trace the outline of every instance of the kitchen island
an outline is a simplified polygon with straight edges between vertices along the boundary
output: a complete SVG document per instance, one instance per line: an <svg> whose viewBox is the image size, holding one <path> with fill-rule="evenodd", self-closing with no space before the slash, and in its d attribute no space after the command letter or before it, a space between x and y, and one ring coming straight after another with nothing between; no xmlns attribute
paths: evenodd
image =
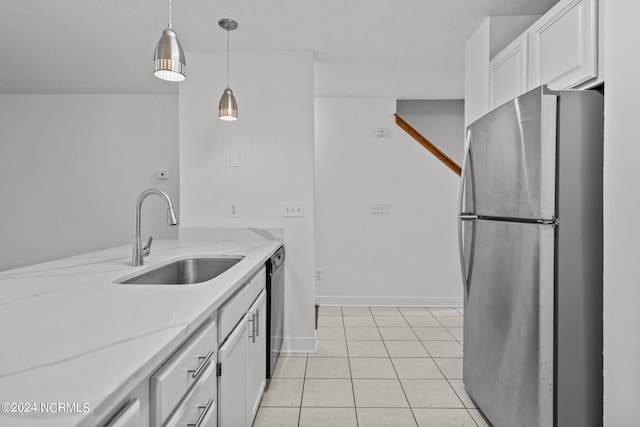
<svg viewBox="0 0 640 427"><path fill-rule="evenodd" d="M117 411L124 399L137 389L147 391L149 376L208 318L255 274L282 243L281 239L254 240L156 240L144 266L130 267L131 245L124 246L8 271L0 273L0 332L2 336L2 350L0 354L0 426L91 426L103 424ZM219 276L203 283L187 285L137 285L113 283L136 272L143 272L172 259L215 255L244 257L240 262ZM148 411L148 404L142 400L141 412Z"/></svg>

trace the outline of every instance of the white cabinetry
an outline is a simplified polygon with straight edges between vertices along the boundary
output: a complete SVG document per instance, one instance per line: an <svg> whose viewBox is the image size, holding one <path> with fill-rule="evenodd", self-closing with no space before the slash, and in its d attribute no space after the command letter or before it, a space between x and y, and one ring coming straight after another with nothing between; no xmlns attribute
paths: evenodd
<svg viewBox="0 0 640 427"><path fill-rule="evenodd" d="M529 82L529 88L533 88L545 83L555 89L561 89L572 88L598 76L598 51L597 0L571 0L560 2L534 24L529 30L529 61L530 65Z"/></svg>
<svg viewBox="0 0 640 427"><path fill-rule="evenodd" d="M266 274L263 268L218 311L218 319L220 327L220 340L222 344L218 351L218 425L222 427L250 427L256 414L266 381L266 301L265 284ZM235 325L232 330L226 325Z"/></svg>
<svg viewBox="0 0 640 427"><path fill-rule="evenodd" d="M247 365L247 347L248 315L244 315L240 322L226 340L218 352L220 368L219 367L218 387L219 395L218 420L220 427L241 427L246 425L246 401Z"/></svg>
<svg viewBox="0 0 640 427"><path fill-rule="evenodd" d="M490 109L493 109L518 96L527 91L527 35L523 34L492 59L489 64L489 79Z"/></svg>
<svg viewBox="0 0 640 427"><path fill-rule="evenodd" d="M209 319L179 350L152 375L150 382L150 418L151 426L178 425L187 417L191 417L187 421L192 424L201 417L210 418L212 411L215 415L216 399L215 375L210 379L210 373L214 371L216 364L217 342L217 329L215 320ZM205 424L200 425L216 425L211 423ZM217 417L213 416L214 423Z"/></svg>
<svg viewBox="0 0 640 427"><path fill-rule="evenodd" d="M266 383L266 294L264 290L249 311L250 328L248 336L247 379L247 420L246 425L251 426L257 412L262 394Z"/></svg>

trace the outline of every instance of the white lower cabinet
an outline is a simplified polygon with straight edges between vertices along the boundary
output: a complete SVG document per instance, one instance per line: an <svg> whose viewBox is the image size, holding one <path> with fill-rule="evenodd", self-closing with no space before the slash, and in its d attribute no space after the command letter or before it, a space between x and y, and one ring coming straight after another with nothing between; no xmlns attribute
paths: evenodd
<svg viewBox="0 0 640 427"><path fill-rule="evenodd" d="M266 382L266 294L263 290L262 292L251 308L248 314L250 322L247 345L248 352L247 361L247 376L246 427L251 426L256 415Z"/></svg>
<svg viewBox="0 0 640 427"><path fill-rule="evenodd" d="M245 314L218 351L219 374L218 381L218 422L220 427L241 427L246 425L247 353L248 319L249 315Z"/></svg>
<svg viewBox="0 0 640 427"><path fill-rule="evenodd" d="M207 369L203 372L199 380L184 398L184 400L173 413L165 425L167 427L216 427L217 423L216 410L217 403L216 398L217 385L216 382L216 371L215 364L210 364Z"/></svg>
<svg viewBox="0 0 640 427"><path fill-rule="evenodd" d="M247 304L240 320L226 338L221 336L222 344L218 351L218 426L223 427L250 427L254 420L266 383L266 344L268 339L266 329L266 307L265 276L262 269L248 284L229 300L229 307L240 307L238 301L244 301L244 296L247 289L252 289L257 297L250 306ZM237 310L222 308L219 312L219 324L236 324L235 320L228 317L233 314L237 316Z"/></svg>
<svg viewBox="0 0 640 427"><path fill-rule="evenodd" d="M141 407L139 399L135 399L126 404L104 427L137 427L141 425Z"/></svg>

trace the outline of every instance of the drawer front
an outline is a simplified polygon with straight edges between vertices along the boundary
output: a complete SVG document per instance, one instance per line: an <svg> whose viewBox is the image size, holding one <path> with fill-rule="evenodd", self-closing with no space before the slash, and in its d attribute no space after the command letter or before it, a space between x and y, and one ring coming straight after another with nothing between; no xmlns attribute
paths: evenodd
<svg viewBox="0 0 640 427"><path fill-rule="evenodd" d="M167 427L184 427L188 426L207 427L216 427L217 423L217 397L216 399L217 386L215 370L215 364L211 364L202 375L196 384L180 404L165 425Z"/></svg>
<svg viewBox="0 0 640 427"><path fill-rule="evenodd" d="M218 310L218 338L221 344L248 310L252 302L251 293L252 295L251 287L245 285L242 289L233 296L223 307Z"/></svg>
<svg viewBox="0 0 640 427"><path fill-rule="evenodd" d="M215 319L210 319L151 377L150 387L151 425L159 425L163 423L193 384L201 377L206 369L216 365L217 347L217 331Z"/></svg>

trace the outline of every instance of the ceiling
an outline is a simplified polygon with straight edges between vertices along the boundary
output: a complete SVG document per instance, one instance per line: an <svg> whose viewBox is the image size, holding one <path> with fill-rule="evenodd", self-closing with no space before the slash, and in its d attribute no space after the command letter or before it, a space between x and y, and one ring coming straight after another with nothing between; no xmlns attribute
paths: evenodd
<svg viewBox="0 0 640 427"><path fill-rule="evenodd" d="M216 25L219 18L228 17L238 21L239 29L231 33L231 70L233 74L233 50L313 50L315 60L315 96L390 96L402 99L462 99L464 88L464 43L487 16L542 14L559 0L261 0L173 0L172 26L187 53L187 68L189 51L210 52L226 50L226 33ZM155 46L168 21L168 0L0 0L0 94L105 93L177 93L177 84L160 81L152 76L152 63Z"/></svg>

